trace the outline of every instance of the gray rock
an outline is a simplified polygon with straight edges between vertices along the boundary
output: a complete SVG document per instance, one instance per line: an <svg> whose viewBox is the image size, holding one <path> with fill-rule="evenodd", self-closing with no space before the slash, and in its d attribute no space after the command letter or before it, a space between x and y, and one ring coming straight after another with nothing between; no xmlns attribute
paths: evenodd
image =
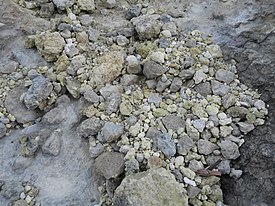
<svg viewBox="0 0 275 206"><path fill-rule="evenodd" d="M244 133L245 134L246 134L251 131L255 128L253 124L250 124L246 122L238 122L237 124L239 125L240 131Z"/></svg>
<svg viewBox="0 0 275 206"><path fill-rule="evenodd" d="M226 109L227 109L232 106L235 105L236 101L237 101L237 97L233 94L230 93L226 95L222 98L223 107Z"/></svg>
<svg viewBox="0 0 275 206"><path fill-rule="evenodd" d="M79 128L79 135L85 137L93 136L97 135L100 130L102 126L102 122L99 118L93 117L84 121L80 124L78 130Z"/></svg>
<svg viewBox="0 0 275 206"><path fill-rule="evenodd" d="M198 139L197 145L199 154L202 154L207 155L211 154L214 150L220 148L217 145L212 143L207 140L204 140L200 139L199 141Z"/></svg>
<svg viewBox="0 0 275 206"><path fill-rule="evenodd" d="M172 81L171 85L170 86L170 91L173 92L177 92L181 89L182 85L182 81L181 78L177 77L175 77Z"/></svg>
<svg viewBox="0 0 275 206"><path fill-rule="evenodd" d="M265 109L265 102L264 102L261 100L257 100L256 102L255 100L254 106L259 110Z"/></svg>
<svg viewBox="0 0 275 206"><path fill-rule="evenodd" d="M189 198L195 198L200 192L202 190L197 187L189 185L187 188L187 191Z"/></svg>
<svg viewBox="0 0 275 206"><path fill-rule="evenodd" d="M42 147L42 151L45 155L46 154L53 156L58 156L59 152L60 154L61 146L61 141L62 131L59 129L58 129L54 131L46 141Z"/></svg>
<svg viewBox="0 0 275 206"><path fill-rule="evenodd" d="M94 103L98 103L100 98L99 97L96 92L91 88L93 87L87 86L85 87L80 89L80 91L83 95L85 99L89 102Z"/></svg>
<svg viewBox="0 0 275 206"><path fill-rule="evenodd" d="M206 124L205 120L201 119L195 119L197 120L193 120L192 123L195 128L200 132L203 132L204 129Z"/></svg>
<svg viewBox="0 0 275 206"><path fill-rule="evenodd" d="M51 2L49 3L45 3L40 5L40 8L39 15L44 18L49 18L54 14L55 10L54 4Z"/></svg>
<svg viewBox="0 0 275 206"><path fill-rule="evenodd" d="M169 158L173 157L176 153L176 146L170 134L166 133L164 134L162 134L157 137L157 143L156 141L157 147L167 158Z"/></svg>
<svg viewBox="0 0 275 206"><path fill-rule="evenodd" d="M232 82L233 81L235 77L234 73L224 69L220 69L216 72L215 77L218 81L224 82L228 84Z"/></svg>
<svg viewBox="0 0 275 206"><path fill-rule="evenodd" d="M218 166L217 165L218 170L222 172L222 174L229 174L230 172L230 168L231 170L230 165L230 160L224 160L220 162Z"/></svg>
<svg viewBox="0 0 275 206"><path fill-rule="evenodd" d="M95 42L97 41L100 35L100 32L98 30L91 28L89 28L87 32L88 32L88 36L90 41Z"/></svg>
<svg viewBox="0 0 275 206"><path fill-rule="evenodd" d="M220 82L215 80L211 80L211 87L214 95L224 96L229 93L230 88L229 86L224 84Z"/></svg>
<svg viewBox="0 0 275 206"><path fill-rule="evenodd" d="M158 137L162 135L162 134L158 129L154 127L150 127L147 132L146 135L147 138L149 138L153 140L153 149L156 150L157 148L157 141Z"/></svg>
<svg viewBox="0 0 275 206"><path fill-rule="evenodd" d="M105 103L105 111L108 115L109 114L117 112L121 103L121 94L113 93L115 94L111 94L107 99Z"/></svg>
<svg viewBox="0 0 275 206"><path fill-rule="evenodd" d="M204 168L204 166L202 162L194 159L190 161L188 167L190 169L195 172L199 170Z"/></svg>
<svg viewBox="0 0 275 206"><path fill-rule="evenodd" d="M202 69L200 69L196 71L194 77L193 78L195 82L195 84L198 84L203 81L206 80L207 76L204 72L204 70Z"/></svg>
<svg viewBox="0 0 275 206"><path fill-rule="evenodd" d="M156 87L156 91L161 92L162 92L167 88L170 86L171 82L170 80L165 81L165 82L160 79L157 84Z"/></svg>
<svg viewBox="0 0 275 206"><path fill-rule="evenodd" d="M236 178L236 179L240 178L243 173L243 171L241 170L237 170L233 168L232 168L230 173L230 177Z"/></svg>
<svg viewBox="0 0 275 206"><path fill-rule="evenodd" d="M72 6L75 2L75 0L53 0L53 2L57 8L61 10L65 10L67 8Z"/></svg>
<svg viewBox="0 0 275 206"><path fill-rule="evenodd" d="M186 69L190 67L194 65L193 64L195 63L195 61L192 57L188 56L186 56L183 64L182 66L185 70Z"/></svg>
<svg viewBox="0 0 275 206"><path fill-rule="evenodd" d="M165 72L165 68L161 65L153 61L146 61L143 66L143 73L146 77L148 79L152 79L160 76Z"/></svg>
<svg viewBox="0 0 275 206"><path fill-rule="evenodd" d="M74 78L67 77L66 80L66 87L69 93L75 98L79 98L80 96L80 91L81 85L80 81L76 80L78 79L72 79Z"/></svg>
<svg viewBox="0 0 275 206"><path fill-rule="evenodd" d="M210 45L206 47L206 50L209 51L213 58L219 58L223 56L222 53L221 48L217 45Z"/></svg>
<svg viewBox="0 0 275 206"><path fill-rule="evenodd" d="M127 46L125 45L129 44L129 40L124 36L123 35L119 35L118 37L117 35L116 41L119 46Z"/></svg>
<svg viewBox="0 0 275 206"><path fill-rule="evenodd" d="M132 55L128 55L130 56L127 56L126 60L128 63L127 72L131 74L138 74L142 71L140 63L136 57L137 56Z"/></svg>
<svg viewBox="0 0 275 206"><path fill-rule="evenodd" d="M124 155L120 153L114 152L105 152L99 156L95 159L95 166L98 172L107 179L114 178L118 177L118 176L124 172L125 165L124 162Z"/></svg>
<svg viewBox="0 0 275 206"><path fill-rule="evenodd" d="M5 125L6 124L4 124L0 122L0 138L3 138L6 134L7 129Z"/></svg>
<svg viewBox="0 0 275 206"><path fill-rule="evenodd" d="M186 69L182 70L179 74L179 78L180 76L184 82L185 81L193 78L194 74L195 74L195 70L191 68L190 69Z"/></svg>
<svg viewBox="0 0 275 206"><path fill-rule="evenodd" d="M16 159L14 161L12 165L12 169L16 172L19 173L23 173L25 169L27 169L32 163L34 159L35 158L25 157L24 157L20 155L21 156L16 157ZM1 184L0 187L1 189Z"/></svg>
<svg viewBox="0 0 275 206"><path fill-rule="evenodd" d="M97 137L97 138L100 142L104 143L108 142L109 143L114 141L120 138L121 136L124 132L124 126L121 124L116 124L112 122L106 122L103 127L102 127L100 132Z"/></svg>
<svg viewBox="0 0 275 206"><path fill-rule="evenodd" d="M138 83L140 79L138 75L130 74L125 74L121 77L120 82L123 86L128 86Z"/></svg>
<svg viewBox="0 0 275 206"><path fill-rule="evenodd" d="M224 140L219 143L218 144L221 149L221 152L224 157L224 158L229 159L235 159L239 157L240 155L238 148L238 145L235 143L231 141L227 140Z"/></svg>
<svg viewBox="0 0 275 206"><path fill-rule="evenodd" d="M150 89L155 89L157 84L157 81L154 79L149 79L151 80L146 80L145 82L149 90Z"/></svg>
<svg viewBox="0 0 275 206"><path fill-rule="evenodd" d="M132 159L125 162L125 171L128 173L126 174L131 174L139 172L140 168L139 170L139 163L136 159Z"/></svg>
<svg viewBox="0 0 275 206"><path fill-rule="evenodd" d="M149 93L148 96L148 103L153 103L157 106L159 107L159 106L162 101L162 97L157 93Z"/></svg>
<svg viewBox="0 0 275 206"><path fill-rule="evenodd" d="M177 34L177 27L175 23L171 21L169 22L167 22L163 24L162 29L162 30L166 30L170 31L173 36Z"/></svg>
<svg viewBox="0 0 275 206"><path fill-rule="evenodd" d="M142 6L141 4L135 4L137 5L132 5L127 11L125 15L125 16L127 20L131 20L132 18L137 17L140 15Z"/></svg>
<svg viewBox="0 0 275 206"><path fill-rule="evenodd" d="M227 111L230 116L236 118L236 117L241 118L243 119L249 112L249 110L247 108L238 106L233 106L235 107L230 107Z"/></svg>
<svg viewBox="0 0 275 206"><path fill-rule="evenodd" d="M176 181L174 176L167 170L163 168L154 168L144 172L134 174L127 176L123 180L119 187L115 191L114 197L113 199L114 205L126 206L127 205L148 205L153 206L166 205L173 202L173 205L184 206L188 206L188 197L184 194L184 190L182 186Z"/></svg>
<svg viewBox="0 0 275 206"><path fill-rule="evenodd" d="M211 95L212 93L211 86L209 82L207 81L208 82L204 82L196 85L194 88L195 91L205 97L208 95Z"/></svg>
<svg viewBox="0 0 275 206"><path fill-rule="evenodd" d="M24 97L24 102L25 106L29 109L35 109L41 105L49 96L53 90L53 86L48 79L42 76L38 76L32 80L32 84L30 88L28 90Z"/></svg>
<svg viewBox="0 0 275 206"><path fill-rule="evenodd" d="M89 153L92 158L95 158L102 154L104 151L104 147L101 143L97 143L94 147L94 140L91 140L94 138L89 138Z"/></svg>
<svg viewBox="0 0 275 206"><path fill-rule="evenodd" d="M177 144L177 153L181 155L186 155L190 149L194 147L195 143L194 142L189 136L185 134L186 135L182 135L184 136L180 138Z"/></svg>
<svg viewBox="0 0 275 206"><path fill-rule="evenodd" d="M167 130L171 129L175 132L180 128L185 128L185 122L182 118L175 115L166 115L166 116L162 118L162 122L166 128Z"/></svg>
<svg viewBox="0 0 275 206"><path fill-rule="evenodd" d="M161 22L157 19L159 19L159 15L145 15L137 17L131 19L131 21L133 24L140 40L143 40L155 38L159 36L161 29Z"/></svg>
<svg viewBox="0 0 275 206"><path fill-rule="evenodd" d="M95 5L94 0L78 0L76 1L79 8L80 9L84 11L91 12L93 12L95 9Z"/></svg>
<svg viewBox="0 0 275 206"><path fill-rule="evenodd" d="M10 74L16 71L16 69L19 65L19 63L14 61L10 61L9 63L2 67L1 65L0 69L0 73L5 74Z"/></svg>
<svg viewBox="0 0 275 206"><path fill-rule="evenodd" d="M67 115L67 110L65 106L63 105L61 105L52 109L43 116L42 121L43 123L51 125L55 125L59 124L65 120Z"/></svg>

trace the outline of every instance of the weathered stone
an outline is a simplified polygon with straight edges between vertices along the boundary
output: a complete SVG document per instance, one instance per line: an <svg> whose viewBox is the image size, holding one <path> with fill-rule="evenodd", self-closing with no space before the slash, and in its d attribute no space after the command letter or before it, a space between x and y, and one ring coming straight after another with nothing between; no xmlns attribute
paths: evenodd
<svg viewBox="0 0 275 206"><path fill-rule="evenodd" d="M244 132L242 133L246 134L251 131L255 128L253 124L250 124L246 122L238 122L239 127L241 132Z"/></svg>
<svg viewBox="0 0 275 206"><path fill-rule="evenodd" d="M176 153L176 146L173 140L172 139L171 134L170 136L167 132L166 134L161 134L161 135L157 137L157 143L156 141L157 147L167 158L169 158L173 157Z"/></svg>
<svg viewBox="0 0 275 206"><path fill-rule="evenodd" d="M123 180L121 184L116 190L114 196L114 205L126 206L127 205L148 205L155 206L171 204L171 205L184 206L188 206L188 197L184 193L183 189L171 173L163 168L154 168L144 172L133 174L128 176Z"/></svg>
<svg viewBox="0 0 275 206"><path fill-rule="evenodd" d="M193 140L185 134L186 135L182 135L184 136L180 138L177 144L177 153L182 155L186 155L190 149L194 147L195 144Z"/></svg>
<svg viewBox="0 0 275 206"><path fill-rule="evenodd" d="M63 106L65 105L61 105L52 109L43 116L42 121L43 123L51 125L57 125L61 123L63 121L64 121L67 115L67 111L66 107Z"/></svg>
<svg viewBox="0 0 275 206"><path fill-rule="evenodd" d="M38 76L32 80L32 84L30 88L28 90L24 97L24 102L25 106L29 109L34 109L40 106L47 98L51 93L53 89L53 86L48 79L42 76Z"/></svg>
<svg viewBox="0 0 275 206"><path fill-rule="evenodd" d="M94 147L94 142L93 138L89 138L89 153L92 158L95 158L102 154L104 151L104 147L101 143L97 143Z"/></svg>
<svg viewBox="0 0 275 206"><path fill-rule="evenodd" d="M59 152L60 154L61 145L61 141L62 131L59 129L58 129L54 131L46 141L42 147L42 151L45 155L46 154L54 156L58 156Z"/></svg>
<svg viewBox="0 0 275 206"><path fill-rule="evenodd" d="M165 62L165 54L164 52L156 51L157 52L153 52L149 55L148 59L149 59L157 63L162 64Z"/></svg>
<svg viewBox="0 0 275 206"><path fill-rule="evenodd" d="M5 123L4 125L1 121L0 124L0 138L3 138L6 134L7 129L5 125Z"/></svg>
<svg viewBox="0 0 275 206"><path fill-rule="evenodd" d="M259 110L265 109L265 102L264 102L261 100L257 100L256 102L255 100L254 106Z"/></svg>
<svg viewBox="0 0 275 206"><path fill-rule="evenodd" d="M125 116L129 116L132 112L133 111L133 107L131 103L128 101L123 101L120 105L120 113Z"/></svg>
<svg viewBox="0 0 275 206"><path fill-rule="evenodd" d="M100 132L97 137L97 139L104 143L108 142L109 143L114 141L121 137L121 136L124 132L124 126L120 124L116 124L112 122L106 122L103 127L102 127Z"/></svg>
<svg viewBox="0 0 275 206"><path fill-rule="evenodd" d="M75 0L53 0L53 2L57 8L61 10L65 10L67 8L72 6L75 2Z"/></svg>
<svg viewBox="0 0 275 206"><path fill-rule="evenodd" d="M165 68L159 64L153 61L146 61L143 66L143 73L146 77L148 79L152 79L160 76L165 72Z"/></svg>
<svg viewBox="0 0 275 206"><path fill-rule="evenodd" d="M185 128L185 122L182 118L175 115L166 115L166 116L162 118L162 121L167 130L172 129L173 131L177 131L180 128Z"/></svg>
<svg viewBox="0 0 275 206"><path fill-rule="evenodd" d="M97 41L100 35L100 32L98 30L91 28L90 28L86 31L88 32L88 36L90 41L95 42Z"/></svg>
<svg viewBox="0 0 275 206"><path fill-rule="evenodd" d="M192 79L196 71L195 70L190 68L191 69L186 69L182 70L179 74L179 78L180 76L183 80L187 81L186 80Z"/></svg>
<svg viewBox="0 0 275 206"><path fill-rule="evenodd" d="M80 88L80 93L83 94L84 98L89 102L94 103L98 103L100 98L99 97L95 91L88 85L84 85L86 86Z"/></svg>
<svg viewBox="0 0 275 206"><path fill-rule="evenodd" d="M182 81L181 78L177 77L173 79L171 84L170 87L170 91L173 92L177 92L181 89L182 85Z"/></svg>
<svg viewBox="0 0 275 206"><path fill-rule="evenodd" d="M65 42L64 40L58 32L55 32L51 33L47 32L36 36L35 40L35 44L38 50L45 59L46 61L51 62L57 60L63 50L64 46L65 46Z"/></svg>
<svg viewBox="0 0 275 206"><path fill-rule="evenodd" d="M206 50L211 54L213 58L221 58L223 56L222 53L221 48L217 45L210 45L206 47Z"/></svg>
<svg viewBox="0 0 275 206"><path fill-rule="evenodd" d="M100 130L102 126L102 122L99 118L93 117L91 118L86 120L82 122L79 126L79 132L80 136L87 137L97 135Z"/></svg>
<svg viewBox="0 0 275 206"><path fill-rule="evenodd" d="M117 177L124 172L124 166L125 168L124 159L124 155L120 153L114 152L105 152L99 156L95 159L95 166L98 172L106 178L106 179L115 178Z"/></svg>
<svg viewBox="0 0 275 206"><path fill-rule="evenodd" d="M136 57L137 56L132 55L128 55L130 56L127 56L126 60L128 63L127 72L131 74L137 74L141 72L142 71L140 63Z"/></svg>
<svg viewBox="0 0 275 206"><path fill-rule="evenodd" d="M126 13L125 16L127 20L130 20L135 17L138 17L140 14L142 6L141 4L137 4L132 6L131 6Z"/></svg>
<svg viewBox="0 0 275 206"><path fill-rule="evenodd" d="M136 159L132 159L125 162L125 171L128 173L126 174L131 174L139 172L139 163Z"/></svg>
<svg viewBox="0 0 275 206"><path fill-rule="evenodd" d="M181 169L180 170L183 175L184 176L190 179L194 179L196 175L196 173L191 170L192 169L186 168L183 166L179 168Z"/></svg>
<svg viewBox="0 0 275 206"><path fill-rule="evenodd" d="M220 146L222 155L227 159L235 159L239 157L240 155L238 148L238 145L235 143L231 141L227 140L224 140L217 144Z"/></svg>
<svg viewBox="0 0 275 206"><path fill-rule="evenodd" d="M160 79L157 84L156 87L156 91L161 92L165 91L164 90L170 86L171 82L170 80L164 81L163 81Z"/></svg>
<svg viewBox="0 0 275 206"><path fill-rule="evenodd" d="M140 79L138 75L130 74L125 74L121 77L120 82L123 86L129 86L137 83L141 80Z"/></svg>
<svg viewBox="0 0 275 206"><path fill-rule="evenodd" d="M215 80L211 80L211 87L214 95L224 96L225 95L229 92L230 88L229 86L224 84L220 82Z"/></svg>
<svg viewBox="0 0 275 206"><path fill-rule="evenodd" d="M218 81L224 82L228 84L232 82L233 81L235 77L234 73L224 69L220 69L216 72L215 77Z"/></svg>
<svg viewBox="0 0 275 206"><path fill-rule="evenodd" d="M195 82L195 84L198 84L207 78L207 75L205 74L203 69L200 69L196 71L194 77L193 78Z"/></svg>
<svg viewBox="0 0 275 206"><path fill-rule="evenodd" d="M229 94L225 95L222 99L223 106L226 110L227 109L232 106L235 105L236 101L237 101L237 97L233 94Z"/></svg>
<svg viewBox="0 0 275 206"><path fill-rule="evenodd" d="M204 129L206 124L206 121L202 119L195 119L197 120L193 120L192 123L193 125L199 132L203 132Z"/></svg>
<svg viewBox="0 0 275 206"><path fill-rule="evenodd" d="M79 98L80 96L80 92L81 84L79 80L68 77L66 79L66 87L69 93L75 98Z"/></svg>
<svg viewBox="0 0 275 206"><path fill-rule="evenodd" d="M205 97L208 95L211 95L212 93L211 86L209 82L207 82L209 81L198 84L194 87L194 90L200 94Z"/></svg>
<svg viewBox="0 0 275 206"><path fill-rule="evenodd" d="M197 145L199 154L208 155L212 153L215 149L218 149L218 146L217 145L212 143L207 140L204 140L200 139L199 141L198 139Z"/></svg>
<svg viewBox="0 0 275 206"><path fill-rule="evenodd" d="M145 15L137 17L131 19L131 21L135 27L136 32L137 31L139 39L142 40L150 39L158 37L160 33L161 29L161 23L162 22L158 21L159 17L159 15Z"/></svg>
<svg viewBox="0 0 275 206"><path fill-rule="evenodd" d="M77 4L81 10L85 11L92 12L95 10L95 5L94 0L77 0Z"/></svg>
<svg viewBox="0 0 275 206"><path fill-rule="evenodd" d="M244 118L245 118L245 117L249 112L249 110L247 108L238 106L233 106L235 107L230 107L227 111L229 115L235 118L235 117Z"/></svg>
<svg viewBox="0 0 275 206"><path fill-rule="evenodd" d="M2 67L1 65L0 69L0 73L5 74L10 74L16 71L16 69L19 65L19 63L14 61L10 61L9 63Z"/></svg>

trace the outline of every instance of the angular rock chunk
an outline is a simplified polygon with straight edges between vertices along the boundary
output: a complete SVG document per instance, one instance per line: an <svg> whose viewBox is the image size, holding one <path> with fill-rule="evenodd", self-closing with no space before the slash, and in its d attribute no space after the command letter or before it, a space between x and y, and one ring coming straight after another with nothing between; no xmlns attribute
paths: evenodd
<svg viewBox="0 0 275 206"><path fill-rule="evenodd" d="M176 181L174 175L167 170L163 168L154 168L144 172L130 175L125 178L120 185L115 191L114 196L114 205L126 206L127 205L148 205L153 206L166 205L171 203L178 206L188 206L188 197L184 194L184 190L182 186Z"/></svg>
<svg viewBox="0 0 275 206"><path fill-rule="evenodd" d="M95 166L98 172L106 178L106 179L115 178L117 177L124 172L125 165L124 160L124 155L120 153L116 152L106 152L102 154L95 159Z"/></svg>
<svg viewBox="0 0 275 206"><path fill-rule="evenodd" d="M29 109L35 109L41 105L47 98L51 93L53 90L53 86L49 80L49 79L46 78L42 76L38 76L32 80L32 84L31 86L24 97L24 102L25 106Z"/></svg>
<svg viewBox="0 0 275 206"><path fill-rule="evenodd" d="M86 137L91 136L97 135L100 130L102 126L102 121L98 118L93 117L91 118L86 120L82 122L79 126L79 132L80 136Z"/></svg>
<svg viewBox="0 0 275 206"><path fill-rule="evenodd" d="M172 131L176 131L180 128L185 128L185 122L182 118L175 115L166 115L166 116L162 118L162 121L167 130L170 129L174 130Z"/></svg>
<svg viewBox="0 0 275 206"><path fill-rule="evenodd" d="M94 0L77 0L77 3L80 9L84 11L91 12L93 12L95 9L95 5Z"/></svg>
<svg viewBox="0 0 275 206"><path fill-rule="evenodd" d="M132 6L131 6L126 13L125 16L127 20L131 20L132 18L137 17L140 15L142 6L141 4L137 4Z"/></svg>
<svg viewBox="0 0 275 206"><path fill-rule="evenodd" d="M225 140L221 141L218 145L220 146L222 155L227 159L235 159L239 157L240 155L238 148L238 145L235 143L231 141L227 140Z"/></svg>
<svg viewBox="0 0 275 206"><path fill-rule="evenodd" d="M156 141L157 147L167 158L171 158L172 157L176 154L176 146L171 136L167 133L163 134L161 134L161 135L157 137L157 143Z"/></svg>
<svg viewBox="0 0 275 206"><path fill-rule="evenodd" d="M143 66L144 67L143 69L143 73L146 77L148 79L152 79L160 76L165 72L165 68L159 64L153 61L146 61Z"/></svg>
<svg viewBox="0 0 275 206"><path fill-rule="evenodd" d="M58 9L63 10L64 10L68 7L70 7L74 4L75 0L53 0L53 2L56 6Z"/></svg>
<svg viewBox="0 0 275 206"><path fill-rule="evenodd" d="M180 138L177 144L177 153L182 155L186 155L191 148L193 148L193 147L195 144L193 140L187 135L184 135L184 136Z"/></svg>
<svg viewBox="0 0 275 206"><path fill-rule="evenodd" d="M203 96L206 97L207 95L211 95L212 93L211 86L209 82L204 82L199 84L197 84L194 89L194 90Z"/></svg>
<svg viewBox="0 0 275 206"><path fill-rule="evenodd" d="M211 87L214 95L224 96L229 92L230 88L229 86L222 83L218 81L214 80L212 80L211 83Z"/></svg>
<svg viewBox="0 0 275 206"><path fill-rule="evenodd" d="M100 142L104 143L108 142L109 143L114 141L121 137L121 136L124 132L124 126L121 124L116 124L112 122L107 122L101 129L100 133L98 134L97 138Z"/></svg>
<svg viewBox="0 0 275 206"><path fill-rule="evenodd" d="M0 138L4 137L6 133L7 130L5 124L4 124L0 122Z"/></svg>
<svg viewBox="0 0 275 206"><path fill-rule="evenodd" d="M203 140L201 138L197 143L198 151L200 154L207 155L211 154L215 149L218 149L218 146L215 144L214 144L207 140Z"/></svg>
<svg viewBox="0 0 275 206"><path fill-rule="evenodd" d="M228 84L232 82L234 80L235 76L233 72L223 69L220 69L216 72L215 77L218 81L224 82Z"/></svg>
<svg viewBox="0 0 275 206"><path fill-rule="evenodd" d="M58 129L54 131L46 141L42 147L42 151L45 155L46 154L54 156L58 156L59 152L60 154L61 145L61 141L62 131L59 129Z"/></svg>

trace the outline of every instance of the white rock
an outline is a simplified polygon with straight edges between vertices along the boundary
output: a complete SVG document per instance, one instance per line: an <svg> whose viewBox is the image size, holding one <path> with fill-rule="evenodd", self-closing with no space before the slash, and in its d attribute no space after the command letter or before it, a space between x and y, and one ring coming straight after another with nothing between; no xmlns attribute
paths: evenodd
<svg viewBox="0 0 275 206"><path fill-rule="evenodd" d="M195 181L188 179L190 178L184 177L184 181L185 183L195 187L196 185Z"/></svg>
<svg viewBox="0 0 275 206"><path fill-rule="evenodd" d="M184 157L183 156L179 156L175 158L175 168L179 168L182 164L183 166L184 161Z"/></svg>

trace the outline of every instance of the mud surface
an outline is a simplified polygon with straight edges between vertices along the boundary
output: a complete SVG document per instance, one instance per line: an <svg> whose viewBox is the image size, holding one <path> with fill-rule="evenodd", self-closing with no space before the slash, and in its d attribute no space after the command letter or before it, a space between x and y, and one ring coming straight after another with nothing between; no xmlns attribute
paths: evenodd
<svg viewBox="0 0 275 206"><path fill-rule="evenodd" d="M175 1L174 6L180 5L186 8L182 18L178 18L178 26L185 31L190 31L197 29L206 33L211 33L215 42L222 46L224 55L228 60L232 58L236 60L239 77L247 86L257 89L262 95L262 99L269 104L269 113L265 125L257 127L254 131L245 136L245 142L241 148L241 157L234 162L234 167L242 169L244 173L238 180L226 176L222 178L222 186L224 194L224 202L229 205L238 205L242 206L251 205L269 206L274 205L275 179L275 125L275 61L274 57L275 53L275 4L273 0L259 1L203 1L189 1L185 4ZM15 140L18 136L19 131L13 132L10 136L0 140L1 160L0 177L14 185L18 185L22 181L36 182L39 187L43 188L37 200L47 205L66 205L67 203L61 200L67 198L69 202L79 204L82 200L84 206L88 201L91 205L98 200L97 188L99 179L93 170L93 162L87 154L88 147L87 142L83 142L72 130L74 130L72 122L78 122L76 106L71 102L67 107L71 117L65 124L67 128L62 140L65 148L58 158L45 160L42 155L38 156L33 160L18 159L19 150ZM0 26L0 64L4 64L8 60L13 59L24 65L34 68L46 64L36 51L24 49L24 39L26 35L38 30L44 30L51 26L47 20L34 17L29 10L24 9L9 0L0 0L0 23L5 24ZM17 160L20 164L27 165L28 169L23 171L11 169ZM10 186L13 190L8 195L20 194L21 188ZM67 188L59 188L58 182L62 182ZM52 179L53 174L59 179ZM1 201L5 206L8 202Z"/></svg>

